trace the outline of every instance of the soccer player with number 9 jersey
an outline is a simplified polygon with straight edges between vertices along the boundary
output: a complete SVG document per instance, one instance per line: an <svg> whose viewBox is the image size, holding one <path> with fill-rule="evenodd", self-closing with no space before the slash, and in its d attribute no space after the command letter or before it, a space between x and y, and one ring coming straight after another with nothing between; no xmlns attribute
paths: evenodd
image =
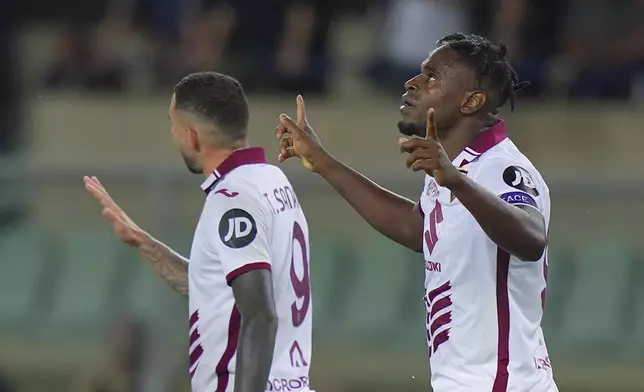
<svg viewBox="0 0 644 392"><path fill-rule="evenodd" d="M506 59L507 48L475 35L451 34L438 41L437 47L422 64L420 74L406 82L398 130L407 137L399 140L399 151L406 154L406 167L425 173L425 185L417 203L385 190L331 156L324 148L306 120L302 98L298 96L298 122L282 114L276 136L280 141L280 161L296 156L304 160L306 168L322 176L349 202L364 219L385 236L425 256L425 296L427 340L432 374L431 382L434 392L557 392L541 326L544 305L547 271L547 237L550 214L549 190L538 171L508 138L505 123L498 115L498 109L508 101L514 106L514 92L524 86ZM369 148L368 139L361 148Z"/></svg>
<svg viewBox="0 0 644 392"><path fill-rule="evenodd" d="M309 278L309 253L307 221L291 184L280 169L267 163L263 149L248 147L246 138L249 115L247 102L241 86L235 79L221 74L205 72L186 76L175 88L168 113L172 126L172 134L190 171L207 177L201 188L205 195L205 202L194 236L189 260L183 258L139 228L109 196L97 178L85 177L85 187L103 206L103 214L113 225L116 235L124 242L138 249L158 273L179 293L189 298L189 370L193 392L309 391L309 367L311 362L312 312Z"/></svg>

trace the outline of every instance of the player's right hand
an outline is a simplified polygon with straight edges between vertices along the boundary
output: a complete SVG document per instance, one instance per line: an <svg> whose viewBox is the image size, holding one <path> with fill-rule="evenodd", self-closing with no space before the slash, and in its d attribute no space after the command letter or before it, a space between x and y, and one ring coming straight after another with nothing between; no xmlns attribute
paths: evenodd
<svg viewBox="0 0 644 392"><path fill-rule="evenodd" d="M276 137L280 142L280 149L278 159L280 163L291 157L299 157L302 161L304 167L313 172L317 172L321 161L328 155L322 146L317 135L308 122L305 110L305 104L302 96L298 95L296 100L297 104L297 124L285 114L280 114L280 125L276 130Z"/></svg>
<svg viewBox="0 0 644 392"><path fill-rule="evenodd" d="M85 176L83 179L87 191L98 200L103 207L102 214L111 224L115 234L120 240L128 245L135 247L141 245L145 236L145 232L138 227L114 201L99 181L97 177L91 177Z"/></svg>

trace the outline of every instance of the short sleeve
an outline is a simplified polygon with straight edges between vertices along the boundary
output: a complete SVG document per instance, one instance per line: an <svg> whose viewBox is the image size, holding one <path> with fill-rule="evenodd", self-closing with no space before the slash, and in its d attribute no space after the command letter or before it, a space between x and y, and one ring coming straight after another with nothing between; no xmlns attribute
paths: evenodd
<svg viewBox="0 0 644 392"><path fill-rule="evenodd" d="M252 270L262 269L271 270L268 232L270 224L271 215L266 212L261 200L240 192L236 192L227 196L223 194L214 194L210 196L207 202L208 211L211 221L208 232L209 240L219 257L228 284L241 275Z"/></svg>
<svg viewBox="0 0 644 392"><path fill-rule="evenodd" d="M536 176L533 175L525 166L518 163L502 159L494 159L487 162L481 163L478 172L472 180L494 193L506 202L513 205L528 206L535 208L543 213L547 190L543 186Z"/></svg>

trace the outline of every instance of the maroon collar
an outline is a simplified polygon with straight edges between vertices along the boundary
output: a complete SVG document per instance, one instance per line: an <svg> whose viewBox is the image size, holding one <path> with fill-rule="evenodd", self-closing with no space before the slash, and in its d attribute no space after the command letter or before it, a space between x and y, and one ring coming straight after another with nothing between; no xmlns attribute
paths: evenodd
<svg viewBox="0 0 644 392"><path fill-rule="evenodd" d="M469 163L501 142L508 137L504 120L500 119L497 123L482 132L475 138L471 144L467 147L453 160L453 164L461 167Z"/></svg>
<svg viewBox="0 0 644 392"><path fill-rule="evenodd" d="M241 166L252 164L258 164L267 163L265 155L264 149L259 147L251 147L234 151L234 152L219 165L201 185L202 190L208 194L222 177Z"/></svg>

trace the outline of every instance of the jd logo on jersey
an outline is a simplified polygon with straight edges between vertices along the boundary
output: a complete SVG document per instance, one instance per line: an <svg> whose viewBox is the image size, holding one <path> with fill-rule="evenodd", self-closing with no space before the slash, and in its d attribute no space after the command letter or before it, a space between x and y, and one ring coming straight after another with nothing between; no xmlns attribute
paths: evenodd
<svg viewBox="0 0 644 392"><path fill-rule="evenodd" d="M241 209L231 209L224 214L221 219L219 225L219 235L222 242L230 248L242 248L250 244L255 238L257 234L256 224L254 218L247 212Z"/></svg>
<svg viewBox="0 0 644 392"><path fill-rule="evenodd" d="M539 196L536 186L530 174L524 169L517 166L509 166L504 170L503 175L503 179L506 184L512 187L532 195L535 196Z"/></svg>

